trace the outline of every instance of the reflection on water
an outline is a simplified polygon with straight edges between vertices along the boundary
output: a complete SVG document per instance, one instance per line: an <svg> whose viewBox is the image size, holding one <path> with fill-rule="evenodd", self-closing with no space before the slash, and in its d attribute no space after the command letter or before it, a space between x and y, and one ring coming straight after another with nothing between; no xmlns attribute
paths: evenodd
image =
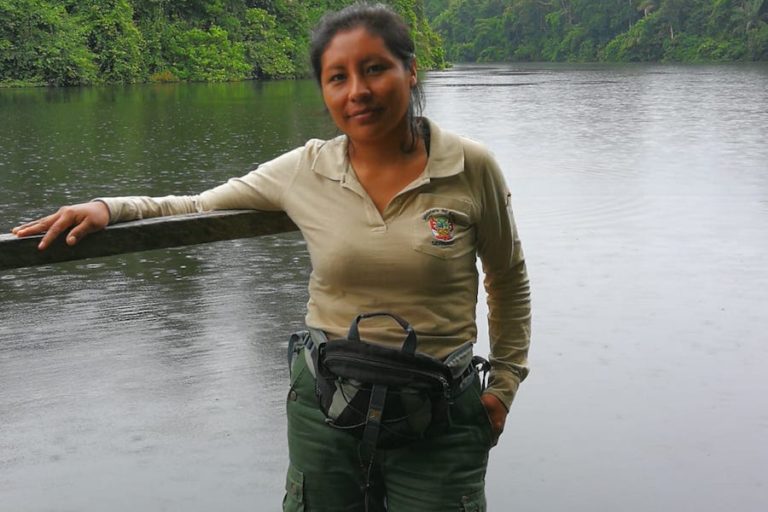
<svg viewBox="0 0 768 512"><path fill-rule="evenodd" d="M488 478L489 509L554 510L763 510L767 509L768 411L762 406L768 350L764 343L768 275L763 256L768 248L768 69L764 66L487 66L462 66L425 76L429 115L446 127L483 141L493 149L506 172L534 286L535 305L533 371L514 405L504 438L492 454ZM286 459L283 410L286 334L301 325L309 263L301 238L289 234L0 273L0 494L4 510L279 510ZM312 137L333 135L311 81L267 83L167 85L72 89L0 90L0 221L7 227L66 202L125 193L186 193L214 185Z"/></svg>

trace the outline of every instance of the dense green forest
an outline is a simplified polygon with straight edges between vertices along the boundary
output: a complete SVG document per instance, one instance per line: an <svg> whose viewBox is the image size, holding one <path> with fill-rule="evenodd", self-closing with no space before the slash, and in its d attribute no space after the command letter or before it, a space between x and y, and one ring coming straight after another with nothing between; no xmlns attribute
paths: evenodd
<svg viewBox="0 0 768 512"><path fill-rule="evenodd" d="M182 80L205 81L300 77L308 74L307 44L309 30L324 12L350 4L350 0L0 0L0 85L68 85ZM448 61L656 61L768 60L768 0L393 0L389 2L412 26L421 68L441 68Z"/></svg>
<svg viewBox="0 0 768 512"><path fill-rule="evenodd" d="M444 39L447 58L452 61L695 61L768 60L768 0L425 0L425 8L433 26Z"/></svg>
<svg viewBox="0 0 768 512"><path fill-rule="evenodd" d="M339 0L0 0L0 83L63 85L187 80L200 81L222 81L255 78L280 78L306 76L309 68L307 52L309 30L324 12L353 3ZM421 0L394 0L389 2L412 26L421 66L436 68L445 66L442 42L428 25Z"/></svg>

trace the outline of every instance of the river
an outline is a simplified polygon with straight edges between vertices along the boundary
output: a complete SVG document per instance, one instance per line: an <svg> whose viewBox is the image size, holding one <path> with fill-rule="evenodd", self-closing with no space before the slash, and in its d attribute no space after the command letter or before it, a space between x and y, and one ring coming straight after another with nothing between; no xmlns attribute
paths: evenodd
<svg viewBox="0 0 768 512"><path fill-rule="evenodd" d="M492 452L486 486L490 511L768 511L768 263L768 65L463 65L423 75L428 115L444 127L485 142L495 153L509 182L533 287L534 317L530 378L521 387L499 445ZM300 236L292 234L0 272L0 511L279 511L287 461L284 416L286 334L301 326L309 264ZM311 81L219 84L165 84L69 89L0 89L0 226L2 230L66 203L107 195L187 193L209 188L311 138L335 135ZM483 322L478 352L488 353Z"/></svg>

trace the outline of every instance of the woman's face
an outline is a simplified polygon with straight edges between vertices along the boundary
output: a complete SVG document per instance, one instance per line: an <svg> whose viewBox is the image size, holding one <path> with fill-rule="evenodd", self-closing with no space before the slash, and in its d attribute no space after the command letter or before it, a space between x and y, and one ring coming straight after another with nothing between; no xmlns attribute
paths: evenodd
<svg viewBox="0 0 768 512"><path fill-rule="evenodd" d="M338 128L348 136L353 143L380 143L389 140L400 144L408 131L407 115L411 90L417 81L415 63L407 69L400 59L391 53L381 37L372 34L362 27L337 33L330 42L321 57L321 88L325 104Z"/></svg>

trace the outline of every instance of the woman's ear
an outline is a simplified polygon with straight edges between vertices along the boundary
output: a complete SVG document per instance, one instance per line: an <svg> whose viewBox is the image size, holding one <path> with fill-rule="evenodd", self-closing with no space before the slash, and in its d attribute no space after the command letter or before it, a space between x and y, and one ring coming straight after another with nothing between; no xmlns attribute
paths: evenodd
<svg viewBox="0 0 768 512"><path fill-rule="evenodd" d="M417 70L416 59L414 58L411 63L410 68L410 84L411 88L415 87L418 81L417 76Z"/></svg>

